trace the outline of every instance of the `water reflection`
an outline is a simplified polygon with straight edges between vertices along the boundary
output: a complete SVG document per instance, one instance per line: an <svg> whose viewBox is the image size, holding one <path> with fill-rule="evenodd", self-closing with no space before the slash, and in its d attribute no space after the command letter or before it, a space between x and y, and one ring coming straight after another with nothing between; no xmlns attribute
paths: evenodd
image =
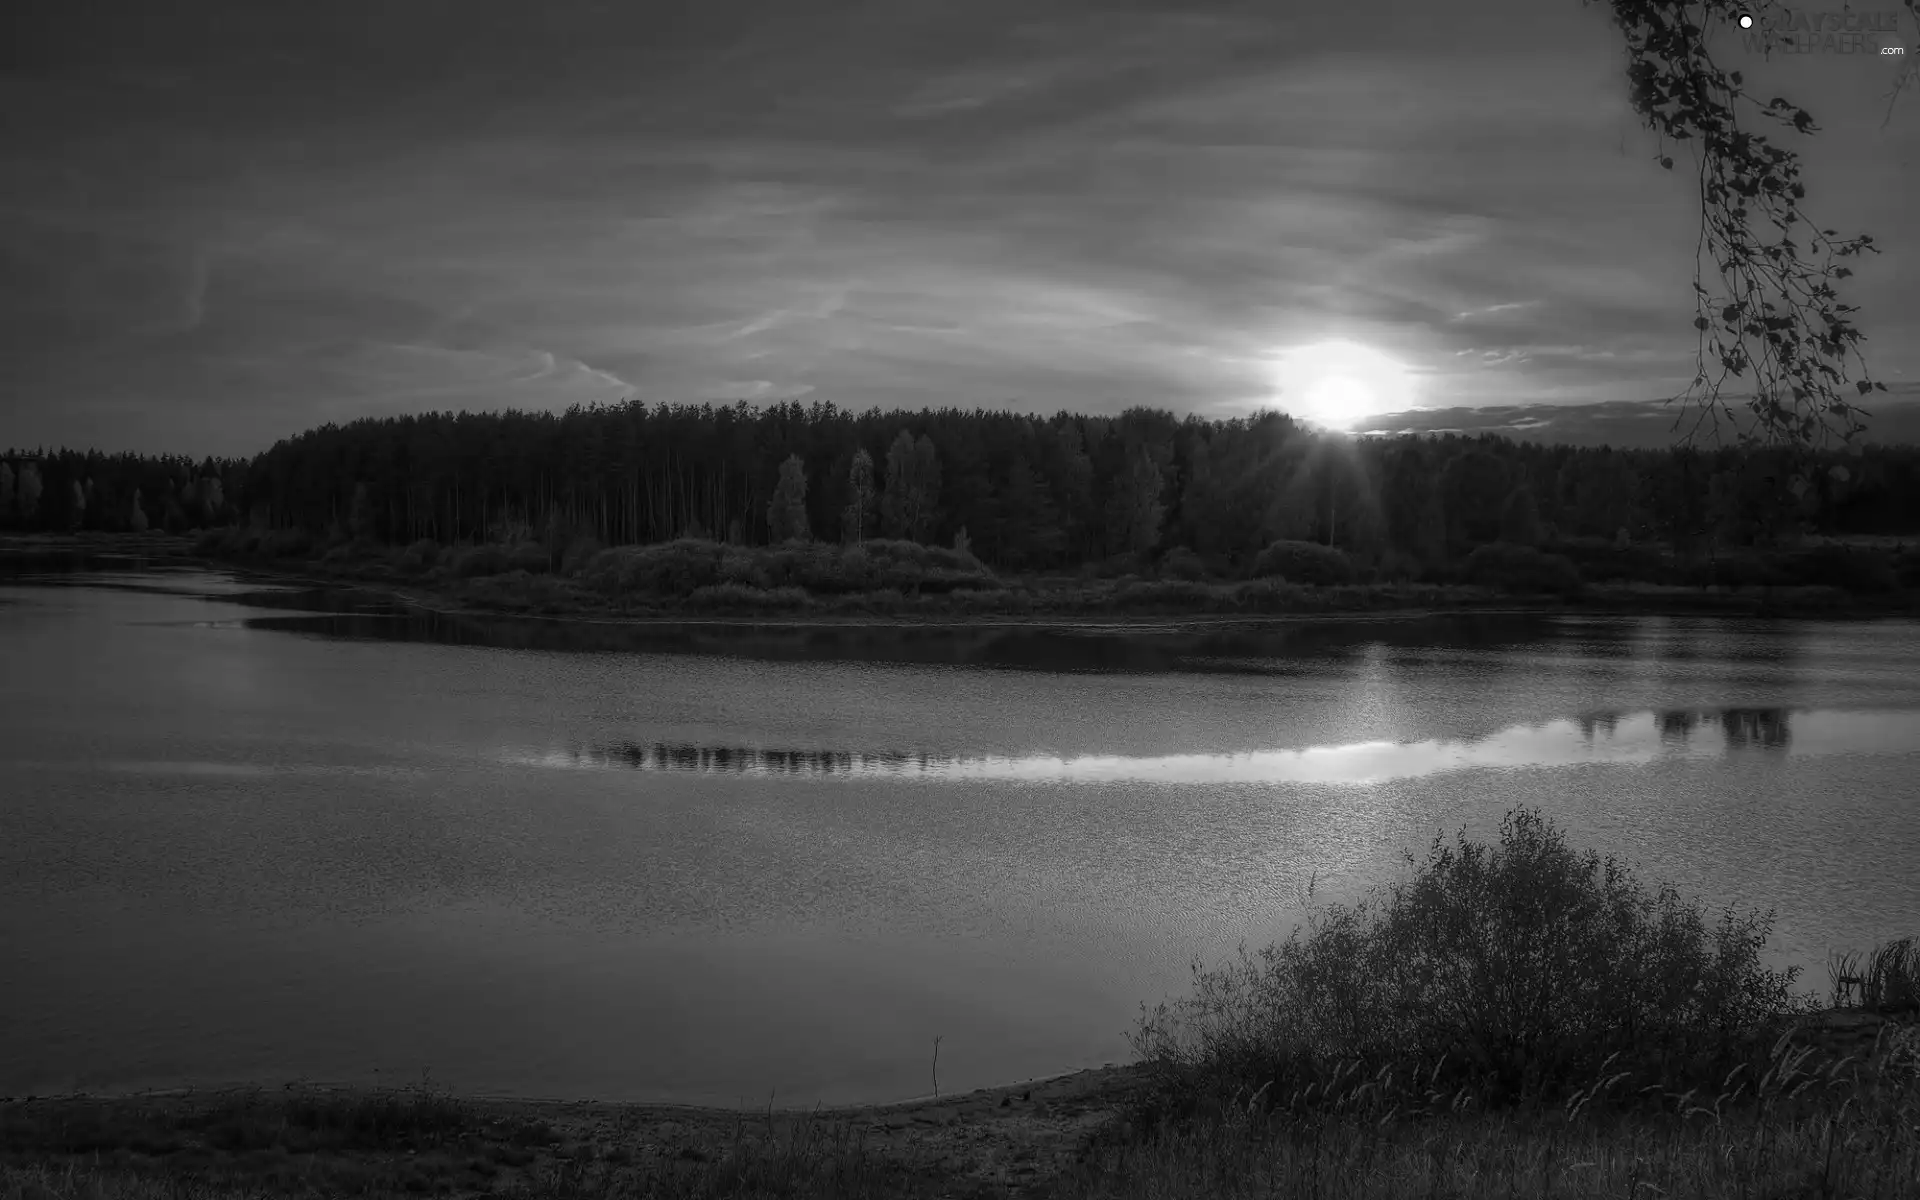
<svg viewBox="0 0 1920 1200"><path fill-rule="evenodd" d="M1083 622L1052 626L971 621L948 625L811 622L806 620L626 622L447 613L393 606L382 608L363 597L341 599L305 592L294 595L228 595L221 599L255 606L301 609L301 614L250 617L246 628L329 638L581 653L637 653L742 657L771 661L844 661L1081 673L1195 673L1285 675L1307 669L1307 659L1341 661L1382 646L1408 655L1407 666L1419 666L1432 651L1456 670L1501 671L1509 665L1488 659L1488 652L1516 652L1553 636L1553 618L1547 615L1475 614L1189 628L1133 624L1121 629Z"/></svg>
<svg viewBox="0 0 1920 1200"><path fill-rule="evenodd" d="M1782 710L1766 708L1729 708L1721 713L1721 728L1730 746L1758 745L1769 748L1785 748L1790 741L1788 716Z"/></svg>
<svg viewBox="0 0 1920 1200"><path fill-rule="evenodd" d="M934 780L996 779L1055 782L1131 780L1174 783L1243 782L1369 783L1423 776L1451 770L1552 768L1590 764L1630 765L1685 758L1700 759L1757 752L1804 755L1912 752L1920 743L1920 710L1792 710L1748 707L1701 711L1603 713L1510 728L1477 740L1381 741L1243 753L1152 756L967 755L737 747L661 742L627 742L505 755L512 764L555 768L604 768L774 777L911 778Z"/></svg>

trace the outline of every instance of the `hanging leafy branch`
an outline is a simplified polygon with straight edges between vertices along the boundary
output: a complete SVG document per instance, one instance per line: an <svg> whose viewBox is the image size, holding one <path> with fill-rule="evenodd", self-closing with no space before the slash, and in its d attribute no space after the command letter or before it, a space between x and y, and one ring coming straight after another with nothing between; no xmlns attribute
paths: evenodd
<svg viewBox="0 0 1920 1200"><path fill-rule="evenodd" d="M1658 165L1673 169L1668 141L1691 141L1696 146L1701 214L1694 283L1699 341L1696 376L1677 400L1683 409L1675 429L1695 410L1687 444L1709 420L1717 438L1722 420L1734 426L1742 445L1782 446L1803 455L1836 435L1844 443L1862 430L1868 413L1855 400L1886 386L1869 379L1851 306L1840 302L1835 284L1853 273L1843 260L1878 251L1869 234L1845 239L1806 216L1799 155L1740 125L1743 108L1801 135L1819 131L1810 112L1780 97L1763 104L1746 92L1740 71L1723 71L1706 46L1709 26L1725 21L1733 29L1741 12L1762 17L1763 28L1780 7L1776 0L1757 6L1732 0L1609 0L1614 23L1626 37L1630 102L1645 124L1661 138ZM1751 371L1753 382L1745 426L1722 394L1728 378L1744 379ZM1707 261L1717 269L1717 289L1705 283ZM1795 237L1806 233L1805 258ZM1852 379L1848 360L1857 365L1859 378ZM1911 11L1920 0L1903 0Z"/></svg>
<svg viewBox="0 0 1920 1200"><path fill-rule="evenodd" d="M1899 97L1911 86L1920 88L1920 34L1916 34L1915 44L1905 49L1900 70L1888 95L1888 109L1882 124L1883 129L1890 122ZM1917 28L1920 29L1920 0L1902 0Z"/></svg>

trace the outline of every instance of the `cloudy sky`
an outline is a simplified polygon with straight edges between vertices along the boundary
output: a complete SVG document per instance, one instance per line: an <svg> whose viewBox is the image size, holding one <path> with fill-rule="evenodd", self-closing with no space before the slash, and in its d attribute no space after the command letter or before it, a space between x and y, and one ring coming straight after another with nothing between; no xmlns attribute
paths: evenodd
<svg viewBox="0 0 1920 1200"><path fill-rule="evenodd" d="M1621 46L1602 9L1570 0L1375 0L1372 4L1113 0L178 0L18 0L0 55L0 443L248 454L313 423L433 408L552 408L596 400L825 399L856 408L949 405L1102 412L1142 403L1221 416L1287 403L1280 366L1290 348L1337 338L1390 354L1410 370L1408 402L1435 410L1526 404L1525 425L1577 437L1612 420L1664 438L1669 422L1621 413L1676 390L1693 369L1691 277L1696 215L1687 171L1662 172L1625 101ZM1749 56L1730 30L1716 42L1725 62L1813 110L1826 132L1804 141L1812 213L1822 224L1872 232L1887 251L1849 280L1877 375L1920 402L1920 95L1907 98L1883 127L1896 60L1850 55Z"/></svg>

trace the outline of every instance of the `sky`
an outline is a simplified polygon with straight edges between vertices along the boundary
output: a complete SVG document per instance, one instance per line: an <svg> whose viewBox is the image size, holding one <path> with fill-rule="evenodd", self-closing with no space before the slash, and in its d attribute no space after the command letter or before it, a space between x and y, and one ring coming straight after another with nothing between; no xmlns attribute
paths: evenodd
<svg viewBox="0 0 1920 1200"><path fill-rule="evenodd" d="M1339 340L1393 358L1406 370L1375 399L1417 409L1373 422L1383 428L1486 426L1564 440L1671 438L1669 397L1691 377L1696 198L1685 158L1668 174L1626 102L1623 46L1603 7L1562 0L1211 3L1207 0L523 0L15 0L0 48L0 443L245 455L317 423L439 409L553 409L601 401L825 400L850 409L953 407L1107 413L1142 404L1219 418L1298 403L1305 381L1288 374L1297 347ZM1730 28L1714 36L1720 61L1812 110L1824 132L1802 140L1813 217L1846 233L1871 232L1884 249L1845 284L1895 425L1920 388L1920 89L1887 106L1898 59L1843 54L1750 55Z"/></svg>

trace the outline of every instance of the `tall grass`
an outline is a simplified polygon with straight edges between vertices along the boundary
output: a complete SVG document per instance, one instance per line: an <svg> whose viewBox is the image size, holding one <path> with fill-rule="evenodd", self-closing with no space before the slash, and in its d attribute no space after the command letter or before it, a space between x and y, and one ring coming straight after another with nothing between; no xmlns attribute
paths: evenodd
<svg viewBox="0 0 1920 1200"><path fill-rule="evenodd" d="M1858 953L1830 957L1829 971L1832 981L1832 1002L1836 1007L1851 1004L1880 1012L1907 1013L1920 1011L1920 947L1911 936L1878 947L1868 958L1863 971Z"/></svg>

